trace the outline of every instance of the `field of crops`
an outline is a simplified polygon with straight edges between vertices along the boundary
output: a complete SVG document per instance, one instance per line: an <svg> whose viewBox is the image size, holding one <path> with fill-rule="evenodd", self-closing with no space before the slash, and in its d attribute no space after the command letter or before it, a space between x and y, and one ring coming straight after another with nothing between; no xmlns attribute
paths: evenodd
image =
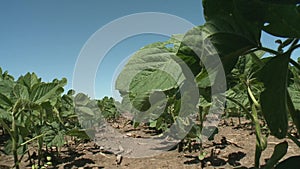
<svg viewBox="0 0 300 169"><path fill-rule="evenodd" d="M237 0L226 1L214 0L204 0L203 5L206 24L193 28L184 34L174 35L168 40L147 45L135 53L126 64L116 80L115 88L121 93L122 101L116 101L112 98L93 99L83 93L64 89L68 79L55 79L50 82L45 82L33 72L15 77L0 68L0 168L115 168L239 168L292 169L300 168L300 58L293 55L300 47L300 2L291 0L283 2L257 0L253 1ZM276 37L277 48L273 49L266 47L261 41L262 31ZM150 157L154 154L159 148L159 153Z"/></svg>

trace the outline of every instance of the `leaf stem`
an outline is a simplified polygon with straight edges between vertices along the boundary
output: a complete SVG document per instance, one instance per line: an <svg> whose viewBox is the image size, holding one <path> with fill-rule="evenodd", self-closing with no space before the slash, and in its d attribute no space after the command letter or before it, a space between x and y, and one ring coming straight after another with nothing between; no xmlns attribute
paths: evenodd
<svg viewBox="0 0 300 169"><path fill-rule="evenodd" d="M297 45L297 44L299 41L299 39L295 39L290 47L288 51L292 51L299 47L300 47L300 44Z"/></svg>
<svg viewBox="0 0 300 169"><path fill-rule="evenodd" d="M288 138L292 140L299 148L300 146L300 141L298 141L298 139L289 133L287 133Z"/></svg>
<svg viewBox="0 0 300 169"><path fill-rule="evenodd" d="M275 50L264 47L260 47L259 49L272 54L277 55L281 53L277 51L275 51Z"/></svg>
<svg viewBox="0 0 300 169"><path fill-rule="evenodd" d="M248 85L247 90L249 95L251 99L256 107L260 108L260 104L258 102L255 98L249 86Z"/></svg>
<svg viewBox="0 0 300 169"><path fill-rule="evenodd" d="M30 142L31 142L45 135L43 134L41 134L37 136L22 143L21 146L23 146L29 143Z"/></svg>
<svg viewBox="0 0 300 169"><path fill-rule="evenodd" d="M261 49L259 48L254 48L252 49L251 49L242 54L243 55L245 55L256 52L257 51Z"/></svg>
<svg viewBox="0 0 300 169"><path fill-rule="evenodd" d="M248 111L246 107L234 99L230 97L227 97L225 98L231 101L236 104L243 109L244 112L250 117L253 122L254 120L254 118L252 114Z"/></svg>
<svg viewBox="0 0 300 169"><path fill-rule="evenodd" d="M295 61L294 60L290 58L290 63L294 66L299 70L300 70L300 64Z"/></svg>

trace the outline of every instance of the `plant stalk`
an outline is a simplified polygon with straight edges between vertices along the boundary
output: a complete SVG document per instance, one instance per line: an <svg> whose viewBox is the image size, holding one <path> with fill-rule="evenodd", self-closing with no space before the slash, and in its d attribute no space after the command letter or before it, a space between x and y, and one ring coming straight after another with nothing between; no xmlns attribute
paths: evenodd
<svg viewBox="0 0 300 169"><path fill-rule="evenodd" d="M13 113L12 122L12 136L13 134L12 141L12 150L15 166L16 169L19 169L19 165L18 154L17 150L18 146L17 147L18 141L18 130L16 124L15 113Z"/></svg>

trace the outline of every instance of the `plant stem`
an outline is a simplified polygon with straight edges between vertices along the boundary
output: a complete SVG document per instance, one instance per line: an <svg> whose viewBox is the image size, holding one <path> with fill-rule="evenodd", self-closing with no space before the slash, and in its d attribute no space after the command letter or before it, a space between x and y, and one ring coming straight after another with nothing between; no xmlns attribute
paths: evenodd
<svg viewBox="0 0 300 169"><path fill-rule="evenodd" d="M300 47L300 44L298 44L290 48L290 51L292 51Z"/></svg>
<svg viewBox="0 0 300 169"><path fill-rule="evenodd" d="M249 95L255 106L259 108L260 106L258 102L255 98L249 86L248 85L247 90Z"/></svg>
<svg viewBox="0 0 300 169"><path fill-rule="evenodd" d="M45 135L43 134L41 134L33 138L28 140L21 144L21 146L23 146L29 143L30 142L35 140Z"/></svg>
<svg viewBox="0 0 300 169"><path fill-rule="evenodd" d="M17 150L18 138L18 132L16 124L15 113L13 113L12 122L12 136L13 134L12 141L12 151L14 159L15 167L17 169L19 169L19 165L18 154Z"/></svg>
<svg viewBox="0 0 300 169"><path fill-rule="evenodd" d="M290 58L290 63L294 66L299 70L300 70L300 64L295 61L294 60Z"/></svg>
<svg viewBox="0 0 300 169"><path fill-rule="evenodd" d="M40 168L41 164L42 152L43 142L43 138L42 136L37 138L38 142L38 165ZM38 125L42 126L44 125L43 122L44 122L43 119L43 112L41 111L39 111L40 124ZM41 131L39 129L37 133L37 134L41 135Z"/></svg>
<svg viewBox="0 0 300 169"><path fill-rule="evenodd" d="M293 136L289 133L287 133L288 138L291 139L300 149L300 141L298 141L298 139Z"/></svg>
<svg viewBox="0 0 300 169"><path fill-rule="evenodd" d="M262 152L266 147L267 144L266 141L265 137L261 135L261 129L260 124L258 119L258 115L256 107L259 108L260 108L260 104L258 102L255 98L249 86L247 86L247 90L249 99L252 100L251 109L252 107L253 122L255 126L256 142L255 159L255 167L258 168L259 168L260 164L260 159Z"/></svg>
<svg viewBox="0 0 300 169"><path fill-rule="evenodd" d="M41 160L42 152L42 148L43 142L42 137L39 137L38 140L38 165L40 168L41 164Z"/></svg>
<svg viewBox="0 0 300 169"><path fill-rule="evenodd" d="M292 52L294 50L300 47L300 44L296 44L299 42L299 39L295 39L292 44L288 50Z"/></svg>
<svg viewBox="0 0 300 169"><path fill-rule="evenodd" d="M253 114L255 127L256 141L255 158L255 167L259 168L260 164L260 159L262 152L262 147L260 131L260 127L257 115L257 113L254 103L252 106L252 112Z"/></svg>
<svg viewBox="0 0 300 169"><path fill-rule="evenodd" d="M277 51L275 51L275 50L264 47L260 47L259 49L272 54L277 55L281 53Z"/></svg>

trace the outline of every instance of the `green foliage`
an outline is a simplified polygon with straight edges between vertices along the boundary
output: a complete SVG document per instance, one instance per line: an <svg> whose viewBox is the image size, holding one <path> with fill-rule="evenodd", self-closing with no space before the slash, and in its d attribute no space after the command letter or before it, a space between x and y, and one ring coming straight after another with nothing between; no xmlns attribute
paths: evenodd
<svg viewBox="0 0 300 169"><path fill-rule="evenodd" d="M300 134L300 73L299 57L297 62L291 59L293 52L300 47L299 41L300 35L300 9L299 2L293 0L285 1L255 0L251 1L243 0L203 0L204 15L206 20L204 25L198 26L181 35L174 35L167 41L154 43L146 46L134 54L127 63L117 79L116 86L123 98L122 103L115 102L112 98L105 97L101 100L92 100L86 95L82 93L75 95L75 91L71 90L62 95L66 79L59 80L55 79L51 82L44 82L33 73L28 73L15 80L7 71L3 72L0 67L0 124L11 137L6 146L6 150L13 153L17 169L20 160L18 156L26 151L27 144L36 141L39 149L39 162L37 167L41 167L41 151L43 146L63 146L65 135L88 138L87 133L92 138L97 126L101 125L104 119L113 120L119 116L119 110L125 110L134 115L134 122L135 126L143 122L148 122L149 126L161 131L175 130L173 138L180 138L183 134L187 140L202 140L201 133L211 133L208 139L212 139L218 130L213 127L204 125L210 109L214 108L211 89L214 87L220 89L226 85L227 111L240 111L251 120L255 128L256 139L255 162L255 167L259 168L260 155L267 145L267 137L262 134L259 118L266 121L271 134L280 139L289 137L299 146L299 141L288 132L288 121L290 116ZM299 157L292 157L277 164L280 159L286 154L288 146L286 142L276 145L272 158L266 163L266 168L291 168L299 161ZM281 39L276 41L278 45L277 49L266 48L261 42L261 35L263 31ZM197 123L192 123L188 117L196 111ZM226 78L226 84L219 84L218 80L224 73ZM193 87L199 91L200 96L197 96ZM181 112L182 106L189 112ZM263 57L265 53L269 53L269 57ZM204 158L202 153L199 158ZM193 100L196 95L198 99ZM186 127L192 124L191 128ZM195 82L195 86L190 85ZM83 130L82 126L88 130Z"/></svg>
<svg viewBox="0 0 300 169"><path fill-rule="evenodd" d="M52 146L60 147L64 145L65 140L65 135L71 130L79 126L77 118L75 113L72 92L69 91L68 94L62 95L63 89L66 83L66 79L59 80L55 79L51 82L44 82L33 73L28 73L23 76L21 76L16 80L7 74L1 76L0 83L0 122L6 131L10 136L11 140L6 144L6 153L13 153L16 167L17 169L20 160L18 155L26 152L27 144L36 141L38 145L38 166L41 166L42 149L45 145L49 147Z"/></svg>
<svg viewBox="0 0 300 169"><path fill-rule="evenodd" d="M17 150L22 147L27 145L22 143L27 141L25 140L32 137L37 139L39 147L39 160L40 160L42 144L43 144L43 137L41 137L42 131L41 129L45 126L47 120L45 117L45 111L56 101L56 97L59 97L61 92L64 91L62 87L66 84L66 80L64 79L60 81L57 80L50 83L45 83L38 79L34 73L28 73L24 76L21 76L18 80L13 83L13 87L7 87L12 89L10 92L9 97L2 97L2 102L11 103L10 106L4 107L6 109L2 109L2 112L6 111L6 113L11 115L11 120L6 121L6 122L2 120L2 125L7 126L6 128L12 139L11 150L14 156L15 162L17 164L19 163L18 154ZM25 150L23 147L23 151Z"/></svg>
<svg viewBox="0 0 300 169"><path fill-rule="evenodd" d="M261 154L267 145L266 137L262 135L259 117L266 121L271 134L280 139L288 137L288 119L290 115L300 133L299 86L299 63L290 59L293 52L300 47L299 41L300 35L300 9L298 1L261 1L231 0L227 1L211 0L203 0L204 13L206 21L204 25L195 27L176 40L172 36L169 41L152 44L138 51L129 61L118 77L116 87L120 92L123 98L123 105L130 105L129 110L138 112L135 116L142 116L137 119L147 116L151 127L165 130L174 123L178 123L178 111L182 105L178 104L182 99L181 87L185 84L186 72L183 65L187 65L194 76L200 94L198 107L200 113L199 117L200 123L195 126L187 136L191 138L198 138L203 128L202 124L206 116L205 110L211 102L211 87L219 84L215 83L222 73L225 73L227 80L227 110L242 110L252 121L255 127L256 141L255 167L260 167L259 163ZM278 49L271 49L264 47L261 41L262 30L278 38L288 38L284 41L277 40ZM281 149L286 148L287 144L283 143L276 146L272 159L267 165L273 167L283 155ZM215 61L208 66L204 65L209 59L214 60L219 59L213 57L217 54L219 55L222 65ZM162 93L160 102L154 102L152 97L157 92ZM218 71L218 66L224 66L224 72ZM166 48L164 44L174 44L174 47ZM268 52L271 57L262 57ZM214 47L218 53L213 52Z"/></svg>
<svg viewBox="0 0 300 169"><path fill-rule="evenodd" d="M104 118L109 120L113 120L117 119L120 115L120 113L117 109L115 105L115 102L113 98L111 96L110 98L106 96L103 99L99 100L98 101L98 105L100 109L101 113Z"/></svg>

